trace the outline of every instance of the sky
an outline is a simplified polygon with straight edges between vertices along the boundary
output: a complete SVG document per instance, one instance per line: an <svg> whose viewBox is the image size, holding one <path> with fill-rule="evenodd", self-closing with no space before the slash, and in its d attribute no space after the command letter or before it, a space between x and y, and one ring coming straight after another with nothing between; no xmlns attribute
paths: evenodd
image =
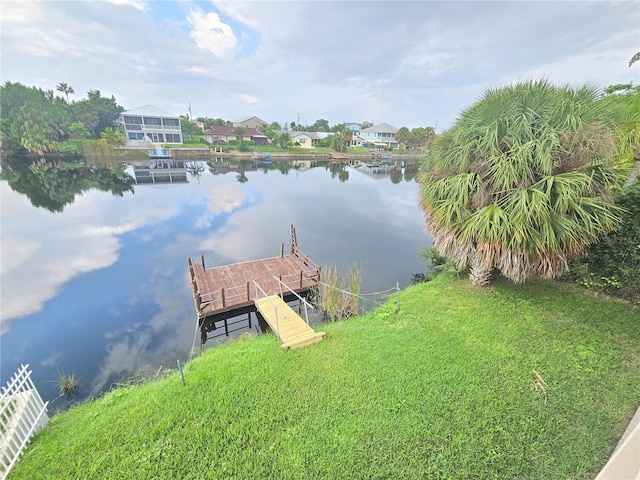
<svg viewBox="0 0 640 480"><path fill-rule="evenodd" d="M57 1L2 0L0 7L0 80L54 90L62 81L75 89L70 101L84 99L88 90L99 90L103 96L113 96L126 110L152 105L175 114L235 120L254 115L268 122L310 124L325 118L332 125L345 122L388 123L398 128L433 127L439 132L450 127L461 112L478 99L487 88L543 77L555 84L606 86L621 83L640 83L640 61L629 67L629 61L640 48L640 2L634 1L354 1L159 1L133 0Z"/></svg>

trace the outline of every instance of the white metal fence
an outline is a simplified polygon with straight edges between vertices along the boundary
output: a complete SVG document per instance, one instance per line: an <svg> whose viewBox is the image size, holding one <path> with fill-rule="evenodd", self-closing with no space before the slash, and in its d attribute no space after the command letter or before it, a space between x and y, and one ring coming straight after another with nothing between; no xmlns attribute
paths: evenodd
<svg viewBox="0 0 640 480"><path fill-rule="evenodd" d="M44 403L30 377L32 372L28 370L29 364L20 367L2 390L0 397L0 478L4 480L8 475L33 435L45 427L48 421L47 408L48 402Z"/></svg>

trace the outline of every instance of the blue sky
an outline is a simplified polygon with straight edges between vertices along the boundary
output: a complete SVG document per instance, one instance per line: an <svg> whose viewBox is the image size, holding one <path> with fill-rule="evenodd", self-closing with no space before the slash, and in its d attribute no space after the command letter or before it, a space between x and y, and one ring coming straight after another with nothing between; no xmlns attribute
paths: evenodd
<svg viewBox="0 0 640 480"><path fill-rule="evenodd" d="M477 99L487 87L542 77L556 83L608 85L629 82L640 83L640 61L630 68L627 62L640 48L640 3L635 1L406 1L163 1L129 0L61 1L2 0L0 22L1 59L0 79L53 90L62 81L74 87L73 99L85 98L87 90L98 89L104 95L115 95L117 102L129 110L150 104L177 114L186 114L191 104L193 115L233 120L254 114L267 121L313 123L320 117L332 123L369 121L398 127L437 126L438 132L450 126L459 113Z"/></svg>

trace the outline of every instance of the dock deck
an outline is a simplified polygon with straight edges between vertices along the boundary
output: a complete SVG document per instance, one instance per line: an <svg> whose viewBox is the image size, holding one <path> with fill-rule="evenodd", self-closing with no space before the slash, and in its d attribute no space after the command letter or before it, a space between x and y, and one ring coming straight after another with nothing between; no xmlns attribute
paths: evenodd
<svg viewBox="0 0 640 480"><path fill-rule="evenodd" d="M320 268L305 254L298 249L295 230L292 225L292 235L291 254L284 255L284 244L281 248L280 256L216 267L206 268L204 258L199 262L188 259L190 279L196 312L200 319L248 307L255 307L254 300L259 297L277 295L284 291L285 297L289 292L279 283L281 282L294 292L300 294L306 293L318 287L320 278ZM259 285L260 293L255 284Z"/></svg>

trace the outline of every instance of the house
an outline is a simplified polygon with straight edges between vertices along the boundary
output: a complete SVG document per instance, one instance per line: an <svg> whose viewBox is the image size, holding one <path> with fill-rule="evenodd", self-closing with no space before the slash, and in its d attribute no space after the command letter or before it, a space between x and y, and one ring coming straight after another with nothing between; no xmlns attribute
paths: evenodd
<svg viewBox="0 0 640 480"><path fill-rule="evenodd" d="M314 148L321 139L322 137L315 132L301 132L288 132L289 134L291 143L294 144L298 143L300 147L305 148Z"/></svg>
<svg viewBox="0 0 640 480"><path fill-rule="evenodd" d="M346 122L345 121L344 126L350 130L351 130L353 136L357 136L360 134L361 128L361 124L352 122Z"/></svg>
<svg viewBox="0 0 640 480"><path fill-rule="evenodd" d="M399 129L389 124L383 123L361 130L359 136L363 139L363 143L371 145L376 147L397 148L399 147L399 143L394 136Z"/></svg>
<svg viewBox="0 0 640 480"><path fill-rule="evenodd" d="M353 148L362 147L365 143L364 139L359 136L354 135L351 140L349 144L349 146Z"/></svg>
<svg viewBox="0 0 640 480"><path fill-rule="evenodd" d="M249 116L251 117L246 117L233 121L231 125L235 128L238 127L242 127L250 129L258 129L262 125L266 124L266 122L259 118L255 116Z"/></svg>
<svg viewBox="0 0 640 480"><path fill-rule="evenodd" d="M152 143L183 144L183 138L179 116L170 113L151 105L147 105L136 109L125 111L120 114L119 119L124 128L126 139L125 145L130 146L147 146Z"/></svg>
<svg viewBox="0 0 640 480"><path fill-rule="evenodd" d="M227 143L232 140L239 140L239 136L236 132L236 127L214 125L209 129L204 132L204 140L208 143L212 144L223 143ZM268 142L268 137L257 131L256 128L243 127L245 130L242 135L241 139L245 141L254 141L256 145L266 145Z"/></svg>

